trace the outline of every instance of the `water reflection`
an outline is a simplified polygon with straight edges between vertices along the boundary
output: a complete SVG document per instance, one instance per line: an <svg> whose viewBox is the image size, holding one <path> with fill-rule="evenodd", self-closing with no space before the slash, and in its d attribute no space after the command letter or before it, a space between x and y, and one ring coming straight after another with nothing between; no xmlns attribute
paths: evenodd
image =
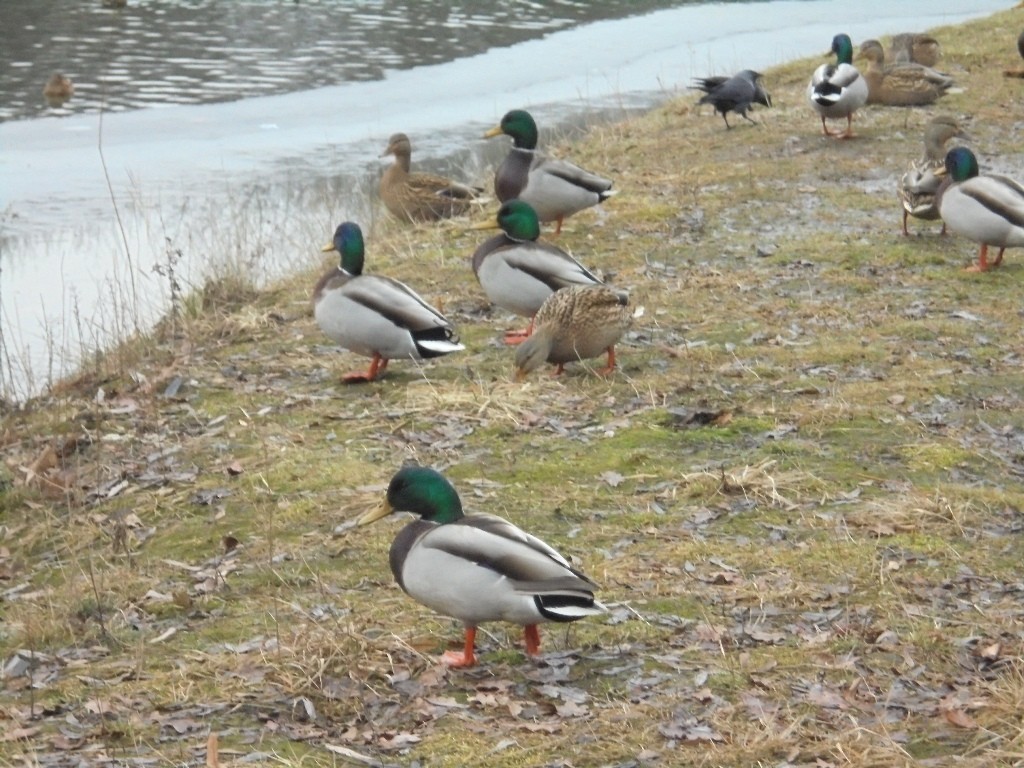
<svg viewBox="0 0 1024 768"><path fill-rule="evenodd" d="M610 19L687 4L687 0L555 0L551 2L415 0L131 0L123 9L106 0L1 0L0 11L0 121L54 114L125 110L165 104L207 103L302 90L341 82L380 79L388 69L405 69L464 57L598 19ZM41 89L52 72L65 72L76 84L74 97L53 107L40 97Z"/></svg>

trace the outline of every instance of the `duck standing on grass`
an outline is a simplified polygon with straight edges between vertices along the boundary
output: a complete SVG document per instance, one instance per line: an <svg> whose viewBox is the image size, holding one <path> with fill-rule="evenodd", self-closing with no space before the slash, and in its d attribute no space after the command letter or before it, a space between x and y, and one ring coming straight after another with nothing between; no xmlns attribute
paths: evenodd
<svg viewBox="0 0 1024 768"><path fill-rule="evenodd" d="M337 228L332 243L323 247L323 251L340 252L340 265L322 276L314 288L312 300L316 322L327 336L347 350L372 358L368 372L347 374L342 379L347 382L366 382L375 380L385 369L390 359L399 358L423 359L436 357L463 350L449 321L405 284L388 277L362 274L364 259L364 242L360 226L347 221Z"/></svg>
<svg viewBox="0 0 1024 768"><path fill-rule="evenodd" d="M898 195L903 210L902 221L902 232L905 237L909 235L907 227L908 216L932 221L940 218L935 199L937 191L942 179L938 174L943 169L946 151L945 144L954 137L965 138L969 137L957 120L951 116L941 115L932 119L925 127L924 136L925 153L922 159L913 162L908 170L901 177L898 184ZM946 226L943 222L942 234L946 234Z"/></svg>
<svg viewBox="0 0 1024 768"><path fill-rule="evenodd" d="M474 200L482 193L482 189L465 185L437 175L425 173L410 173L411 161L411 142L405 133L395 133L389 139L388 144L381 156L393 155L395 159L382 175L379 185L379 195L390 213L397 218L411 223L436 221L440 219L461 215L468 211Z"/></svg>
<svg viewBox="0 0 1024 768"><path fill-rule="evenodd" d="M566 252L550 244L539 242L540 224L533 208L523 200L513 199L502 204L495 221L474 225L472 229L490 229L500 227L503 233L487 240L477 248L472 257L473 270L488 299L495 305L521 316L531 318L527 329L506 333L505 343L517 344L530 335L533 328L533 319L546 299L558 289L572 285L601 285L602 281Z"/></svg>
<svg viewBox="0 0 1024 768"><path fill-rule="evenodd" d="M879 41L871 39L862 42L859 56L869 61L862 74L868 85L868 104L881 104L889 106L920 106L931 104L946 93L954 84L953 78L929 67L907 61L886 65L882 46Z"/></svg>
<svg viewBox="0 0 1024 768"><path fill-rule="evenodd" d="M806 92L808 100L821 117L824 134L844 139L853 137L852 122L853 113L867 102L868 94L868 86L858 69L852 64L853 50L852 42L848 35L840 33L833 38L831 50L837 57L836 64L822 64L814 72ZM826 119L840 119L847 118L847 128L844 133L832 132L827 128Z"/></svg>
<svg viewBox="0 0 1024 768"><path fill-rule="evenodd" d="M499 125L486 132L484 138L505 134L513 138L513 147L497 170L495 177L495 193L501 203L516 198L531 204L541 222L557 222L556 235L560 233L564 219L584 209L601 203L613 195L612 181L587 171L567 161L551 158L537 150L538 130L533 117L525 110L513 110L504 115Z"/></svg>
<svg viewBox="0 0 1024 768"><path fill-rule="evenodd" d="M593 596L597 585L546 543L499 517L488 514L464 515L460 499L453 485L434 469L408 464L392 477L382 504L359 518L358 525L365 525L401 510L421 517L410 523L394 538L389 555L390 567L399 586L414 599L441 614L461 620L465 626L464 652L446 652L441 661L456 668L475 665L475 638L478 625L490 621L506 621L523 626L527 654L538 655L540 642L538 624L542 622L570 622L607 611Z"/></svg>
<svg viewBox="0 0 1024 768"><path fill-rule="evenodd" d="M947 178L943 179L936 194L936 204L943 220L953 232L960 234L980 245L978 264L967 267L967 271L983 272L1000 264L1006 247L1024 247L1024 186L1005 176L994 174L980 174L977 159L971 151L964 147L955 147L946 154L944 170ZM997 246L999 250L995 260L989 264L987 257L988 246Z"/></svg>
<svg viewBox="0 0 1024 768"><path fill-rule="evenodd" d="M770 96L763 87L761 74L750 69L742 71L731 77L717 76L696 79L694 88L704 91L705 95L698 101L698 105L711 103L716 111L721 114L728 130L730 127L727 118L727 113L732 110L751 123L758 125L747 113L753 103L760 103L767 107L772 107Z"/></svg>
<svg viewBox="0 0 1024 768"><path fill-rule="evenodd" d="M575 286L561 289L552 294L544 303L535 317L534 333L518 347L515 358L516 378L520 380L545 362L557 365L555 376L564 372L564 363L591 358L607 353L607 366L597 371L601 376L610 374L616 366L614 347L631 325L636 313L630 310L628 293L603 286Z"/></svg>

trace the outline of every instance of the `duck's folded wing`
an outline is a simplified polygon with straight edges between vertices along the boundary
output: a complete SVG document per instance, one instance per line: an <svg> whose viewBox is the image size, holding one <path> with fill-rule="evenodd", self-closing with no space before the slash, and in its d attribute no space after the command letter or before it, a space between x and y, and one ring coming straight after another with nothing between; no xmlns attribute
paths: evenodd
<svg viewBox="0 0 1024 768"><path fill-rule="evenodd" d="M560 250L542 243L535 243L531 248L511 248L504 260L509 266L524 273L545 284L553 291L571 285L592 285L602 283L599 279L571 256Z"/></svg>
<svg viewBox="0 0 1024 768"><path fill-rule="evenodd" d="M539 583L558 584L562 589L572 583L576 583L576 591L591 593L595 585L590 579L572 567L563 556L547 544L500 517L484 514L467 516L456 522L439 526L421 541L423 548L433 548L501 574L518 583Z"/></svg>
<svg viewBox="0 0 1024 768"><path fill-rule="evenodd" d="M856 81L861 77L860 73L855 67L844 64L836 67L826 78L829 83L834 87L841 89L845 89Z"/></svg>
<svg viewBox="0 0 1024 768"><path fill-rule="evenodd" d="M961 183L958 188L961 193L975 200L987 209L1017 227L1024 228L1024 186L1009 177L995 174L987 174L973 178Z"/></svg>
<svg viewBox="0 0 1024 768"><path fill-rule="evenodd" d="M541 163L535 162L530 174L540 171L546 174L587 190L596 194L608 193L613 183L611 180L585 170L570 162L546 156Z"/></svg>
<svg viewBox="0 0 1024 768"><path fill-rule="evenodd" d="M345 295L350 299L386 318L398 327L412 331L423 330L429 328L450 326L447 319L410 288L399 281L384 276L364 275L358 280L351 281L345 288Z"/></svg>

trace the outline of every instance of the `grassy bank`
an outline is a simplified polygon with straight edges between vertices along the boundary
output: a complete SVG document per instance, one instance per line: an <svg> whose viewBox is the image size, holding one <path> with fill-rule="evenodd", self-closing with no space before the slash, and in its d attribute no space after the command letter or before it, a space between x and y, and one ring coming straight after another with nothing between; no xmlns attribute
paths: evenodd
<svg viewBox="0 0 1024 768"><path fill-rule="evenodd" d="M776 107L731 130L689 95L635 120L596 127L581 142L555 150L615 178L620 192L604 209L572 218L559 244L630 292L647 310L619 351L621 371L606 381L575 365L562 377L512 381L512 354L499 339L517 321L487 306L467 264L481 237L460 227L379 226L368 240L368 268L408 281L455 320L468 352L423 366L396 360L381 383L344 387L337 378L366 361L331 348L312 321L307 294L323 264L268 292L212 283L181 317L0 422L0 573L3 661L1 762L44 766L134 760L203 765L213 732L220 764L270 764L573 765L1012 765L1024 762L1021 545L1024 460L1022 259L1016 251L992 274L965 274L976 246L920 221L902 238L895 180L921 151L921 127L939 111L971 116L972 145L984 167L1024 178L1019 150L1021 81L1004 79L1024 15L1016 10L936 33L960 90L928 109L863 109L852 142L826 140L802 93L817 59L792 63L765 73ZM379 499L393 471L408 458L444 469L471 509L500 513L574 556L599 583L610 617L544 631L541 662L524 658L514 626L485 626L477 669L452 672L437 665L437 653L460 642L460 628L414 603L392 582L386 553L399 521L356 530L351 520Z"/></svg>

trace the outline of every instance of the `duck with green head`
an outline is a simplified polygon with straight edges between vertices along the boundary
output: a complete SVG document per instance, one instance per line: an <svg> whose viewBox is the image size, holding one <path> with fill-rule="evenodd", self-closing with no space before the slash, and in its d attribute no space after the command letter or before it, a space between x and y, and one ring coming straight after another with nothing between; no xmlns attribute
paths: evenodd
<svg viewBox="0 0 1024 768"><path fill-rule="evenodd" d="M806 92L809 103L821 117L824 135L842 138L849 138L854 136L852 128L852 117L855 111L866 103L868 96L868 86L858 69L852 64L853 52L852 42L848 35L840 33L833 38L831 52L838 58L835 64L827 63L821 65L814 71ZM847 130L842 133L829 131L825 119L840 119L847 118Z"/></svg>
<svg viewBox="0 0 1024 768"><path fill-rule="evenodd" d="M494 221L474 225L472 229L492 229L499 226L503 233L487 240L478 247L472 256L472 268L487 297L493 304L521 316L530 318L528 329L506 333L505 342L512 344L519 343L532 332L533 319L543 303L553 292L571 285L601 285L602 281L569 254L554 246L540 241L540 224L534 208L524 201L515 198L502 204Z"/></svg>
<svg viewBox="0 0 1024 768"><path fill-rule="evenodd" d="M545 622L570 622L607 611L593 596L597 586L553 548L504 519L490 514L465 515L456 489L435 469L407 464L392 477L383 503L357 520L360 525L368 524L395 512L405 511L420 516L401 530L392 543L389 556L390 567L399 586L414 599L441 614L461 620L466 628L463 652L447 652L442 659L449 666L466 667L476 664L475 645L476 628L483 622L505 621L523 626L527 653L537 655L540 643L538 624Z"/></svg>
<svg viewBox="0 0 1024 768"><path fill-rule="evenodd" d="M495 193L501 203L516 198L531 204L541 222L557 222L556 234L560 233L564 219L580 211L603 202L613 195L612 181L585 170L567 161L549 157L537 150L538 130L533 118L526 110L512 110L504 115L499 125L485 132L485 138L505 134L512 138L514 145L497 170L495 177Z"/></svg>
<svg viewBox="0 0 1024 768"><path fill-rule="evenodd" d="M314 316L318 325L327 336L346 349L371 358L368 372L348 374L342 378L347 382L373 381L384 371L391 358L428 359L463 350L449 321L405 284L389 277L362 274L364 259L364 242L361 228L351 221L338 226L333 238L322 250L340 252L340 264L321 277L314 288L312 297Z"/></svg>
<svg viewBox="0 0 1024 768"><path fill-rule="evenodd" d="M995 174L980 174L976 156L967 147L955 147L946 154L944 169L945 176L936 193L936 205L943 220L950 230L980 244L978 263L969 267L967 271L983 272L1000 264L1006 247L1024 247L1024 186L1006 176ZM990 246L999 247L995 261L988 263L987 252Z"/></svg>

